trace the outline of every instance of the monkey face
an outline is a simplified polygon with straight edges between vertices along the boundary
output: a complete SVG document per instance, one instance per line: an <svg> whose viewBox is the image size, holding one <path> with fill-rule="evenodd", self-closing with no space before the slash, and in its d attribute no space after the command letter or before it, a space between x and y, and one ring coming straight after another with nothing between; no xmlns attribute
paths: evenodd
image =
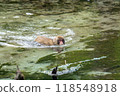
<svg viewBox="0 0 120 96"><path fill-rule="evenodd" d="M65 44L65 40L63 38L59 38L57 41L58 46L59 45L61 45Z"/></svg>

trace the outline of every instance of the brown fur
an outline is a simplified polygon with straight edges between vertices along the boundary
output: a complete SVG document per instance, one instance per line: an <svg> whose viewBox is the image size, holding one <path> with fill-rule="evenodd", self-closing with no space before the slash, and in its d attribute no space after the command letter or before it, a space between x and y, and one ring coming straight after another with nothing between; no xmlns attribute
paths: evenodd
<svg viewBox="0 0 120 96"><path fill-rule="evenodd" d="M52 39L46 37L40 36L39 36L34 40L37 42L41 44L52 46L50 45L58 45L57 42L59 40L63 39L63 40L65 39L61 36L57 36L56 38Z"/></svg>

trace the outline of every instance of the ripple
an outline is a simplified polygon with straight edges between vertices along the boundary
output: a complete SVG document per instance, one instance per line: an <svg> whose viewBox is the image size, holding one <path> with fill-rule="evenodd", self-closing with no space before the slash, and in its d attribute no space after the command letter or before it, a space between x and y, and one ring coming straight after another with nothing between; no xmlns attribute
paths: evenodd
<svg viewBox="0 0 120 96"><path fill-rule="evenodd" d="M33 13L26 13L26 15L33 15Z"/></svg>
<svg viewBox="0 0 120 96"><path fill-rule="evenodd" d="M66 29L67 33L66 32L65 36L71 35L71 36L75 35L75 32L74 31L70 29Z"/></svg>
<svg viewBox="0 0 120 96"><path fill-rule="evenodd" d="M12 18L20 18L20 16L15 16Z"/></svg>
<svg viewBox="0 0 120 96"><path fill-rule="evenodd" d="M102 74L102 76L110 74L113 74L110 72L106 72L96 71L92 71L87 73L89 75L96 75L101 76Z"/></svg>
<svg viewBox="0 0 120 96"><path fill-rule="evenodd" d="M19 40L17 39L22 40L28 40L26 41L30 40L34 40L34 37L32 36L8 36L16 40Z"/></svg>
<svg viewBox="0 0 120 96"><path fill-rule="evenodd" d="M11 44L0 42L0 45L4 46L13 47L19 47Z"/></svg>
<svg viewBox="0 0 120 96"><path fill-rule="evenodd" d="M4 32L0 32L0 35L6 35L6 33Z"/></svg>
<svg viewBox="0 0 120 96"><path fill-rule="evenodd" d="M53 29L60 30L62 28L52 27L47 27L47 29Z"/></svg>
<svg viewBox="0 0 120 96"><path fill-rule="evenodd" d="M62 75L72 73L78 70L82 67L83 67L82 63L87 62L99 60L106 58L108 57L106 56L101 56L101 57L90 59L89 59L82 61L75 62L73 63L69 63L64 65L58 66L58 68L62 68L66 70L58 71L57 70L57 75ZM51 76L54 74L51 74L53 69L53 68L49 71L50 70L45 71L41 71L41 73L47 74ZM69 69L67 68L71 65L73 65L76 64L78 65L74 67L70 67ZM104 72L99 72L100 74ZM106 74L107 74L107 73L106 72Z"/></svg>
<svg viewBox="0 0 120 96"><path fill-rule="evenodd" d="M75 34L75 32L74 31L70 29L66 29L67 33L63 36L66 36L66 41L68 42L72 40L74 39L72 38ZM68 36L69 36L69 37L68 38Z"/></svg>
<svg viewBox="0 0 120 96"><path fill-rule="evenodd" d="M5 32L10 33L17 33L15 32L6 30L8 31Z"/></svg>

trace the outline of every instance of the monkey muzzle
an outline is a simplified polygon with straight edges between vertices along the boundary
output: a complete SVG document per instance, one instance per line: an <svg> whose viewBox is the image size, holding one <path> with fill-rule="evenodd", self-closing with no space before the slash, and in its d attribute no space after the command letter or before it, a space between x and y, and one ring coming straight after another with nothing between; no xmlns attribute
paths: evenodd
<svg viewBox="0 0 120 96"><path fill-rule="evenodd" d="M62 40L60 40L59 43L59 45L63 45L64 44Z"/></svg>

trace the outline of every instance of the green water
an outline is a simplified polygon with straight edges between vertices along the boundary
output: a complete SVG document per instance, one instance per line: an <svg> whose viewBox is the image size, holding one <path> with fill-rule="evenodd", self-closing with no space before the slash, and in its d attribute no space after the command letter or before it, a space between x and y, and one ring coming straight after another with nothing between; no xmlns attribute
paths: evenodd
<svg viewBox="0 0 120 96"><path fill-rule="evenodd" d="M65 10L64 14L61 15L62 11L58 12L59 14L56 14L57 11L55 10L46 11L38 7L34 7L31 3L25 4L14 3L6 4L0 3L0 62L0 79L6 80L9 79L14 79L16 72L16 65L18 65L21 71L25 75L25 79L30 80L51 80L52 78L50 75L53 68L58 66L58 80L83 80L88 79L86 80L101 79L103 80L108 79L120 79L120 54L119 56L120 48L120 12L118 11L120 7L116 4L107 9L101 10L94 4L87 3L90 5L84 8L76 12L72 12L68 9ZM60 35L65 37L66 42L65 46L60 46L65 48L59 53L56 51L61 49L56 46L45 46L38 44L34 42L35 38L40 35L45 36L53 39L56 35Z"/></svg>

